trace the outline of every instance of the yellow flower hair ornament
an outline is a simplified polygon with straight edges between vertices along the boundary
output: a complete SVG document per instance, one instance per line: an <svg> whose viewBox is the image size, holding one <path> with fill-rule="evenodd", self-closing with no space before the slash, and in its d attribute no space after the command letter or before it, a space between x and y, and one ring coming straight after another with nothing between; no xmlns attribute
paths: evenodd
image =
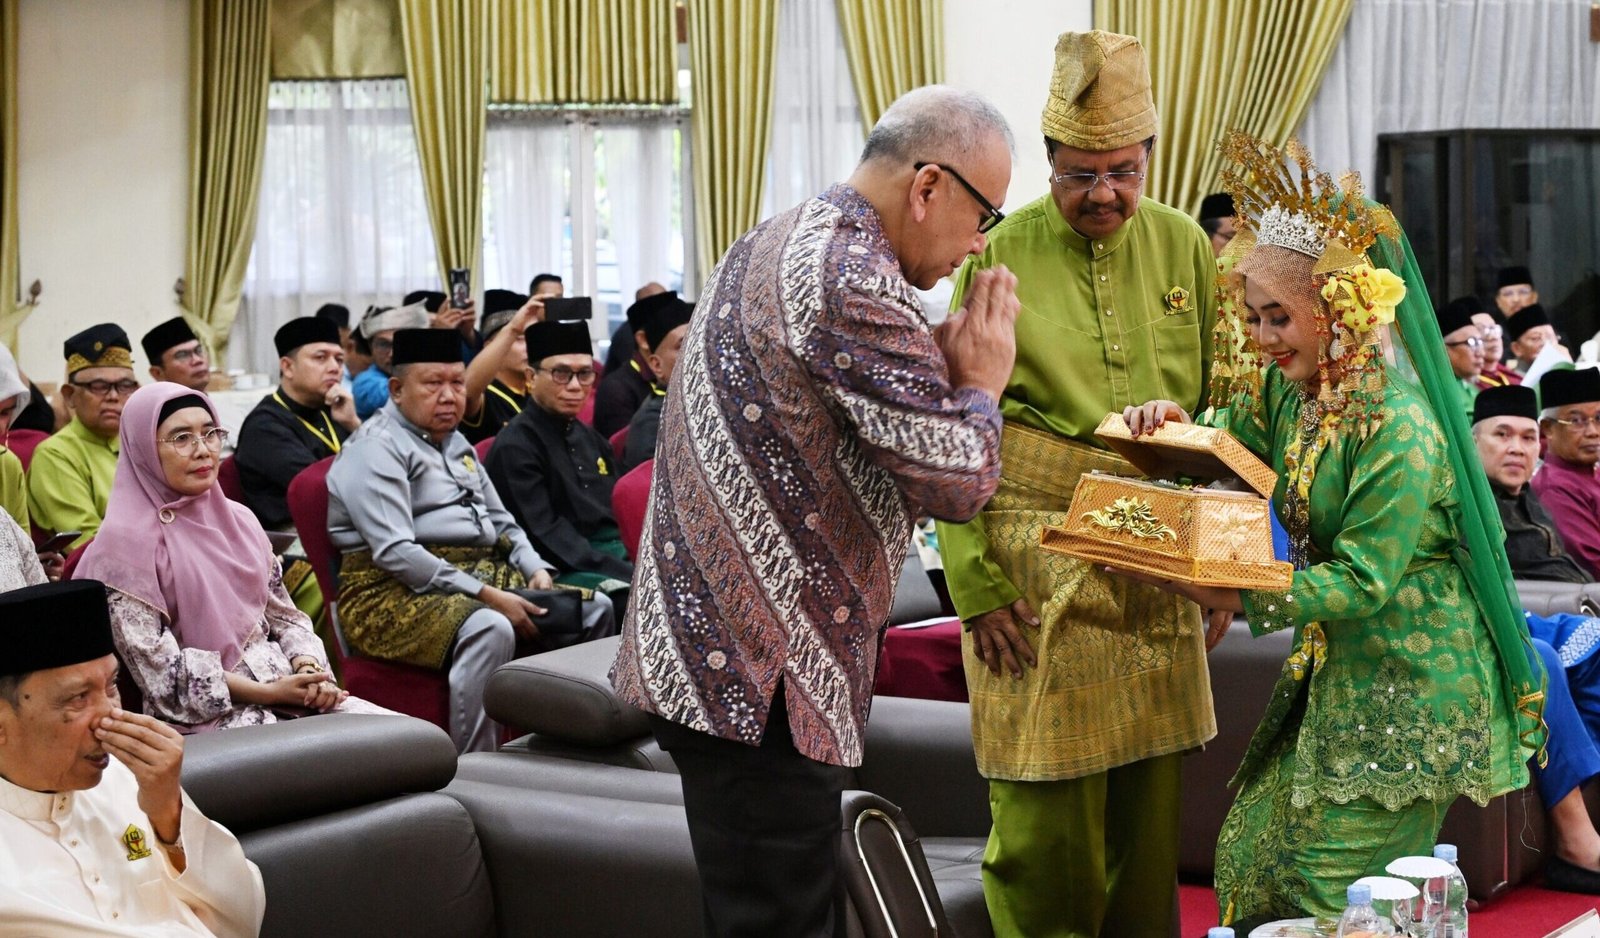
<svg viewBox="0 0 1600 938"><path fill-rule="evenodd" d="M1396 308L1406 295L1406 287L1402 278L1390 271L1364 264L1330 273L1320 291L1322 299L1328 304L1333 319L1355 334L1367 333L1379 326L1391 324L1395 319Z"/></svg>

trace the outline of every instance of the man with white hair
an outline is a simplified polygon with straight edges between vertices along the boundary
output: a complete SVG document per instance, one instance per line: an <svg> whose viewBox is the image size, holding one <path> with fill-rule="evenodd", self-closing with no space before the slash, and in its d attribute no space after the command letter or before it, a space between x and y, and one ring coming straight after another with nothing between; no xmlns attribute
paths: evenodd
<svg viewBox="0 0 1600 938"><path fill-rule="evenodd" d="M1600 479L1596 479L1596 466L1600 461L1600 370L1586 368L1551 370L1538 382L1542 408L1540 426L1549 443L1545 461L1531 482L1534 489L1553 518L1567 548L1593 580L1600 580Z"/></svg>
<svg viewBox="0 0 1600 938"><path fill-rule="evenodd" d="M966 521L991 497L999 471L998 397L1013 364L1014 279L1002 267L975 277L965 306L934 331L916 297L984 247L1010 182L1012 138L998 110L975 94L938 86L914 90L893 103L870 133L860 163L847 182L763 223L734 242L711 273L679 353L661 421L648 524L643 534L613 682L624 699L652 713L652 731L680 768L686 814L700 875L707 935L813 936L833 934L838 814L846 767L860 764L882 629L918 513Z"/></svg>

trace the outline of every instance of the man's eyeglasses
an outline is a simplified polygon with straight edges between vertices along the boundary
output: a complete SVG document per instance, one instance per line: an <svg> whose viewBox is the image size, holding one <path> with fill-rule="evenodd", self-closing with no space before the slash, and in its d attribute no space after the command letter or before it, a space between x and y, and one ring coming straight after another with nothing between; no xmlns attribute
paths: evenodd
<svg viewBox="0 0 1600 938"><path fill-rule="evenodd" d="M172 446L181 453L198 454L202 446L213 452L220 452L229 437L229 431L220 427L215 427L201 434L185 431L178 433L171 437L160 440Z"/></svg>
<svg viewBox="0 0 1600 938"><path fill-rule="evenodd" d="M1141 171L1118 171L1101 174L1091 173L1067 173L1053 174L1050 178L1052 183L1061 186L1066 192L1091 192L1102 180L1113 191L1126 191L1138 188L1146 177L1146 173Z"/></svg>
<svg viewBox="0 0 1600 938"><path fill-rule="evenodd" d="M1476 349L1484 346L1484 340L1476 337L1469 337L1464 339L1453 341L1446 341L1444 344L1448 347L1459 347L1464 346L1470 349Z"/></svg>
<svg viewBox="0 0 1600 938"><path fill-rule="evenodd" d="M1005 218L1005 214L987 200L980 192L955 169L942 164L919 161L914 163L914 169L918 171L927 166L934 166L949 174L953 178L967 191L984 211L984 217L979 221L977 230L981 233L988 233Z"/></svg>
<svg viewBox="0 0 1600 938"><path fill-rule="evenodd" d="M174 362L180 364L187 364L195 360L204 358L204 351L198 347L191 349L181 349L171 352L171 357Z"/></svg>
<svg viewBox="0 0 1600 938"><path fill-rule="evenodd" d="M568 384L575 378L581 386L588 386L596 380L596 371L592 368L585 368L576 370L561 366L548 369L537 368L533 370L547 372L557 384L564 386Z"/></svg>
<svg viewBox="0 0 1600 938"><path fill-rule="evenodd" d="M133 379L125 379L115 382L100 380L85 382L69 381L73 386L84 390L96 397L106 397L114 391L121 397L127 397L139 388L138 382Z"/></svg>
<svg viewBox="0 0 1600 938"><path fill-rule="evenodd" d="M1592 416L1579 415L1571 418L1553 418L1554 422L1560 425L1572 428L1580 432L1584 432L1593 427L1600 427L1600 415Z"/></svg>

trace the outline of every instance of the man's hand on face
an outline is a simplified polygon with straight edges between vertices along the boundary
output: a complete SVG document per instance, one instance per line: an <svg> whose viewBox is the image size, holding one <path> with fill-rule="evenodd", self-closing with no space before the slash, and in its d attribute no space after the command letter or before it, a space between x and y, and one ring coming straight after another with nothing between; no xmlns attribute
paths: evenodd
<svg viewBox="0 0 1600 938"><path fill-rule="evenodd" d="M149 818L159 841L168 844L175 843L179 837L182 806L180 780L183 752L183 738L175 729L148 715L133 713L117 708L101 721L94 734L107 752L130 770L138 783L138 805Z"/></svg>

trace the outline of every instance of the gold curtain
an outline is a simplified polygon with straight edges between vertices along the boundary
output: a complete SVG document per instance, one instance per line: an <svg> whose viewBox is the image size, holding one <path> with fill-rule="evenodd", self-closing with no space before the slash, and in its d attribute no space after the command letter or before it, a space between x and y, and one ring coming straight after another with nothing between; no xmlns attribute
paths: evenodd
<svg viewBox="0 0 1600 938"><path fill-rule="evenodd" d="M555 103L670 103L678 101L676 74L676 18L674 0L494 0L493 46L490 59L490 99L498 103L550 104Z"/></svg>
<svg viewBox="0 0 1600 938"><path fill-rule="evenodd" d="M19 261L17 200L17 152L16 131L17 101L16 87L17 75L16 58L17 52L18 0L0 0L0 340L16 351L19 327L33 307L19 303Z"/></svg>
<svg viewBox="0 0 1600 938"><path fill-rule="evenodd" d="M901 95L917 87L942 81L944 68L943 0L837 0L838 14L865 131L869 132L885 109Z"/></svg>
<svg viewBox="0 0 1600 938"><path fill-rule="evenodd" d="M769 0L687 0L688 34L692 81L692 152L696 241L700 277L705 277L731 243L758 221L772 117L777 5Z"/></svg>
<svg viewBox="0 0 1600 938"><path fill-rule="evenodd" d="M487 99L487 66L490 25L490 0L400 0L408 91L422 169L425 194L442 278L450 268L463 267L477 271L481 239L482 187Z"/></svg>
<svg viewBox="0 0 1600 938"><path fill-rule="evenodd" d="M269 77L269 0L191 0L190 130L190 184L183 305L185 318L217 361L224 353L237 310L254 236L265 139Z"/></svg>
<svg viewBox="0 0 1600 938"><path fill-rule="evenodd" d="M1218 190L1222 160L1216 147L1226 129L1239 128L1268 141L1282 143L1297 129L1317 89L1333 51L1340 40L1354 0L1210 0L1204 3L1173 3L1168 0L1097 0L1096 27L1140 37L1148 53L1161 129L1147 187L1149 195L1193 215L1205 194Z"/></svg>
<svg viewBox="0 0 1600 938"><path fill-rule="evenodd" d="M397 0L271 0L271 75L273 79L361 79L398 77L405 73L405 62L400 29L400 15Z"/></svg>

